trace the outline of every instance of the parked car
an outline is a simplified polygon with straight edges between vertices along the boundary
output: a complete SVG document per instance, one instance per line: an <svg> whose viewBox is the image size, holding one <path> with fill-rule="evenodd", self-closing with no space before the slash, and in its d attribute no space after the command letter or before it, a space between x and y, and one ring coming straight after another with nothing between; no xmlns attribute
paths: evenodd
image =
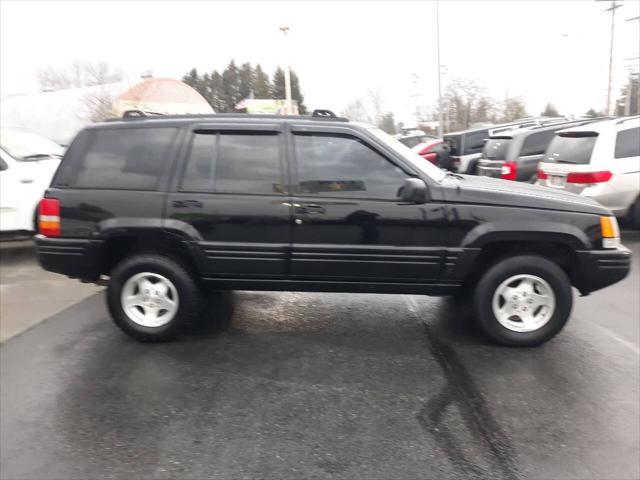
<svg viewBox="0 0 640 480"><path fill-rule="evenodd" d="M444 141L441 139L431 139L431 140L418 144L411 149L426 160L434 164L438 165L438 156L445 152L446 147Z"/></svg>
<svg viewBox="0 0 640 480"><path fill-rule="evenodd" d="M609 209L618 217L626 217L635 227L640 227L640 117L636 116L595 123L560 131L550 144L540 165L538 175L540 184L555 189L577 193L595 200Z"/></svg>
<svg viewBox="0 0 640 480"><path fill-rule="evenodd" d="M407 147L412 148L419 144L427 142L438 138L435 136L429 135L420 130L415 130L404 134L396 136L396 139Z"/></svg>
<svg viewBox="0 0 640 480"><path fill-rule="evenodd" d="M0 130L0 231L4 239L31 234L36 229L37 207L57 168L64 151L62 147L30 130L19 127L3 126Z"/></svg>
<svg viewBox="0 0 640 480"><path fill-rule="evenodd" d="M320 112L308 116L229 115L133 118L93 125L80 132L70 147L40 205L40 233L37 238L39 260L45 269L90 282L107 281L107 306L116 324L135 339L154 342L174 338L201 310L203 292L208 288L221 289L354 292L439 295L473 292L473 303L480 326L494 341L509 345L537 345L555 336L567 322L572 306L572 285L585 295L625 278L629 270L630 252L620 244L616 220L607 209L589 198L532 185L444 172L380 130Z"/></svg>
<svg viewBox="0 0 640 480"><path fill-rule="evenodd" d="M538 164L542 159L546 149L554 137L556 132L564 128L590 123L596 120L577 120L573 121L563 121L507 131L502 133L491 135L485 143L480 160L478 162L478 175L532 183L537 182L537 174Z"/></svg>
<svg viewBox="0 0 640 480"><path fill-rule="evenodd" d="M460 173L473 174L478 174L477 170L478 162L481 156L485 141L491 136L516 129L529 127L543 124L544 122L557 121L559 118L543 117L536 117L522 119L512 122L475 128L457 132L452 132L444 135L444 140L449 146L450 152L452 159L452 170Z"/></svg>

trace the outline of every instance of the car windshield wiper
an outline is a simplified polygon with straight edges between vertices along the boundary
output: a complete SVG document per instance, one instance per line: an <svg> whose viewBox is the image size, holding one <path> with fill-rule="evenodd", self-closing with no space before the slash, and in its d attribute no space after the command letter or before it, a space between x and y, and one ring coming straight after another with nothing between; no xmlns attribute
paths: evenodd
<svg viewBox="0 0 640 480"><path fill-rule="evenodd" d="M38 154L33 154L22 157L22 160L36 160L46 158L50 158L55 157L60 158L63 156L59 154L49 153L36 153Z"/></svg>

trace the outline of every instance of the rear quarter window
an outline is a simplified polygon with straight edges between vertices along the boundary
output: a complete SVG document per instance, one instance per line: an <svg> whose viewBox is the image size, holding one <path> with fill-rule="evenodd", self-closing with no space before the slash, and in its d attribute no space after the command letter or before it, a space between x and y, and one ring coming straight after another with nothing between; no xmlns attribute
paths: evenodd
<svg viewBox="0 0 640 480"><path fill-rule="evenodd" d="M629 157L640 156L640 127L619 131L616 136L615 153L615 158L625 158Z"/></svg>
<svg viewBox="0 0 640 480"><path fill-rule="evenodd" d="M162 127L158 128L131 128L89 129L80 133L69 149L63 160L61 169L54 182L55 186L79 188L146 190L156 190L160 179L165 172L168 165L169 151L177 132L177 128Z"/></svg>

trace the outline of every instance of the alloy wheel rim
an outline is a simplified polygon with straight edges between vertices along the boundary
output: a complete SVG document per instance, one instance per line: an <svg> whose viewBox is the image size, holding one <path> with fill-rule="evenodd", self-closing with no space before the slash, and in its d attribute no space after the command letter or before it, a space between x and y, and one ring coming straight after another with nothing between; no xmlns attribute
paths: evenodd
<svg viewBox="0 0 640 480"><path fill-rule="evenodd" d="M170 322L176 315L179 305L179 299L177 290L172 282L165 277L156 273L142 272L131 276L125 283L121 292L121 304L123 310L130 320L139 325L146 327L155 328L163 326Z"/></svg>
<svg viewBox="0 0 640 480"><path fill-rule="evenodd" d="M493 314L500 324L511 331L523 333L532 332L538 330L548 323L555 311L556 303L555 294L548 282L537 276L529 274L518 274L510 277L501 283L494 292L492 303Z"/></svg>

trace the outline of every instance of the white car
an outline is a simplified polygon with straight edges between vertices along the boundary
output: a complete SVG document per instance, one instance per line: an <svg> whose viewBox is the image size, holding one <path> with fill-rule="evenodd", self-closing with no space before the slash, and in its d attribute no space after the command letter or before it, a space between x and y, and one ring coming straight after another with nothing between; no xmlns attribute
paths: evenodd
<svg viewBox="0 0 640 480"><path fill-rule="evenodd" d="M35 220L37 216L36 212L39 202L49 185L64 152L62 147L30 130L19 127L3 126L0 130L0 231L4 238L32 233L36 230Z"/></svg>
<svg viewBox="0 0 640 480"><path fill-rule="evenodd" d="M538 183L553 188L562 189L593 198L604 206L608 208L619 218L626 218L633 226L640 227L640 116L636 116L604 121L566 129L559 131L548 147L538 169Z"/></svg>

